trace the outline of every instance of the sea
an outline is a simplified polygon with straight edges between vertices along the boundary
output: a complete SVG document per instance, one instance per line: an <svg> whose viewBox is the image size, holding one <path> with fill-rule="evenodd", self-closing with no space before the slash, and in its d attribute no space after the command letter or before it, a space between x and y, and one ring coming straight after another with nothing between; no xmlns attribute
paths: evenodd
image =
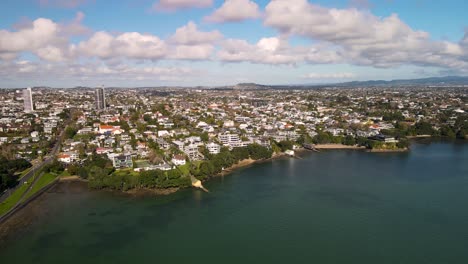
<svg viewBox="0 0 468 264"><path fill-rule="evenodd" d="M0 259L2 263L215 263L328 263L367 264L468 263L468 144L462 141L414 141L408 153L372 153L356 150L333 150L317 152L301 152L298 158L284 158L258 163L204 183L209 193L193 189L185 189L167 196L131 196L105 191L71 191L66 188L53 188L34 202L34 210L26 208L18 217L28 218L27 224L11 227L0 244Z"/></svg>

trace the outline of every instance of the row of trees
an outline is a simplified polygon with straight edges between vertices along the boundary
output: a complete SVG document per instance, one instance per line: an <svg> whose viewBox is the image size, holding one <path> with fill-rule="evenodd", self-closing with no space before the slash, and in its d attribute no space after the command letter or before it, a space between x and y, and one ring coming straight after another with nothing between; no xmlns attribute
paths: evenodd
<svg viewBox="0 0 468 264"><path fill-rule="evenodd" d="M131 169L115 171L110 160L106 156L94 154L80 166L73 165L68 167L69 174L76 174L85 179L88 179L89 188L100 189L104 189L105 188L124 191L135 188L143 188L141 187L151 188L188 187L191 183L190 178L177 169L166 171L156 170L139 172L133 172Z"/></svg>
<svg viewBox="0 0 468 264"><path fill-rule="evenodd" d="M116 190L125 191L136 188L159 188L182 187L186 187L190 186L191 182L190 178L184 175L177 169L167 171L157 170L144 171L139 173L137 172L133 172L131 169L115 171L111 174L107 169L94 166L89 169L88 174L88 181L89 187L96 189L102 189L104 188Z"/></svg>
<svg viewBox="0 0 468 264"><path fill-rule="evenodd" d="M259 160L271 158L273 153L271 149L265 147L257 144L251 144L246 147L240 148L234 148L231 152L228 148L223 148L219 154L213 155L208 155L206 161L201 162L198 166L194 163L190 168L190 173L200 179L205 179L217 173L221 172L223 168L227 168L237 163L242 160L248 159Z"/></svg>
<svg viewBox="0 0 468 264"><path fill-rule="evenodd" d="M455 125L442 125L437 131L429 122L423 121L418 122L413 126L411 126L406 123L400 122L395 123L395 129L382 131L383 133L394 136L399 137L413 136L422 135L428 135L438 137L444 137L453 139L457 138L462 139L466 139L468 132L468 120L464 120L462 117L456 120Z"/></svg>
<svg viewBox="0 0 468 264"><path fill-rule="evenodd" d="M333 136L333 134L329 132L319 131L312 139L312 143L317 144L328 144L332 143L334 144L338 144L351 145L349 146L355 145L359 143L356 138L350 135L344 136Z"/></svg>
<svg viewBox="0 0 468 264"><path fill-rule="evenodd" d="M16 186L18 183L18 176L16 173L24 170L32 166L31 163L24 159L16 159L10 160L0 155L0 192L2 192L6 189Z"/></svg>

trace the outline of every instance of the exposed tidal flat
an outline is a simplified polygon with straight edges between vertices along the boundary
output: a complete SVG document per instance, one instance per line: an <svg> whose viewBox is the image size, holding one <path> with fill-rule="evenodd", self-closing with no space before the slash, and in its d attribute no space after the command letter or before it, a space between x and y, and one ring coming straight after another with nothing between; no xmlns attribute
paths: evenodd
<svg viewBox="0 0 468 264"><path fill-rule="evenodd" d="M420 140L412 144L410 152L378 154L351 150L332 150L300 153L302 159L276 159L233 171L229 176L215 178L203 184L211 193L193 189L185 189L167 196L130 197L108 192L88 191L83 183L64 182L58 185L29 205L34 208L19 213L9 221L17 222L0 243L0 257L6 263L186 263L452 263L466 263L468 259L468 211L466 207L468 199L468 144L460 142L428 142Z"/></svg>

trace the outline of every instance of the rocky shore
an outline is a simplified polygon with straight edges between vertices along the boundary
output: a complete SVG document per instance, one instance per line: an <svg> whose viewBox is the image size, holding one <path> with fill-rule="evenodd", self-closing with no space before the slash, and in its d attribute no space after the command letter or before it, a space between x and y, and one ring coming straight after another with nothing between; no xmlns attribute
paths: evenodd
<svg viewBox="0 0 468 264"><path fill-rule="evenodd" d="M400 149L371 149L367 150L368 152L377 153L397 153L408 152L409 150L409 148L402 148Z"/></svg>

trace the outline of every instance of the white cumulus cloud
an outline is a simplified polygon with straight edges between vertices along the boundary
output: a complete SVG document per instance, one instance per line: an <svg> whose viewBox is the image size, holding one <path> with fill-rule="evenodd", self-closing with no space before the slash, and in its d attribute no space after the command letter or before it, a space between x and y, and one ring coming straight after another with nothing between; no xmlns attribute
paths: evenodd
<svg viewBox="0 0 468 264"><path fill-rule="evenodd" d="M84 54L88 56L94 56L103 59L122 57L133 59L159 59L164 57L167 52L167 47L164 41L155 36L146 34L141 34L137 32L129 32L114 36L107 32L101 31L102 32L97 32L89 39L78 44L77 49L80 54Z"/></svg>
<svg viewBox="0 0 468 264"><path fill-rule="evenodd" d="M401 20L396 13L386 17L378 17L367 11L354 8L344 9L328 8L310 3L306 0L272 0L265 8L264 24L277 29L283 34L301 36L339 48L341 54L346 54L347 63L362 65L368 65L376 67L393 67L405 64L410 64L426 66L451 67L468 67L467 62L458 57L463 53L462 48L459 44L432 40L427 32L413 29Z"/></svg>
<svg viewBox="0 0 468 264"><path fill-rule="evenodd" d="M205 17L205 20L209 22L219 23L232 22L237 22L249 19L254 19L260 17L260 13L258 5L254 2L249 0L226 0L222 6L218 9L214 11L211 15Z"/></svg>
<svg viewBox="0 0 468 264"><path fill-rule="evenodd" d="M275 37L269 38L262 38L255 44L251 44L244 40L236 39L227 39L222 44L222 49L218 51L217 55L219 59L225 62L249 62L263 64L294 64L302 60L302 56L300 54L296 54L294 49L291 49L286 41Z"/></svg>
<svg viewBox="0 0 468 264"><path fill-rule="evenodd" d="M204 44L208 43L212 43L223 38L223 36L220 32L216 30L208 32L199 31L197 25L191 21L186 25L177 29L175 33L170 39L173 42L177 44L190 45Z"/></svg>

